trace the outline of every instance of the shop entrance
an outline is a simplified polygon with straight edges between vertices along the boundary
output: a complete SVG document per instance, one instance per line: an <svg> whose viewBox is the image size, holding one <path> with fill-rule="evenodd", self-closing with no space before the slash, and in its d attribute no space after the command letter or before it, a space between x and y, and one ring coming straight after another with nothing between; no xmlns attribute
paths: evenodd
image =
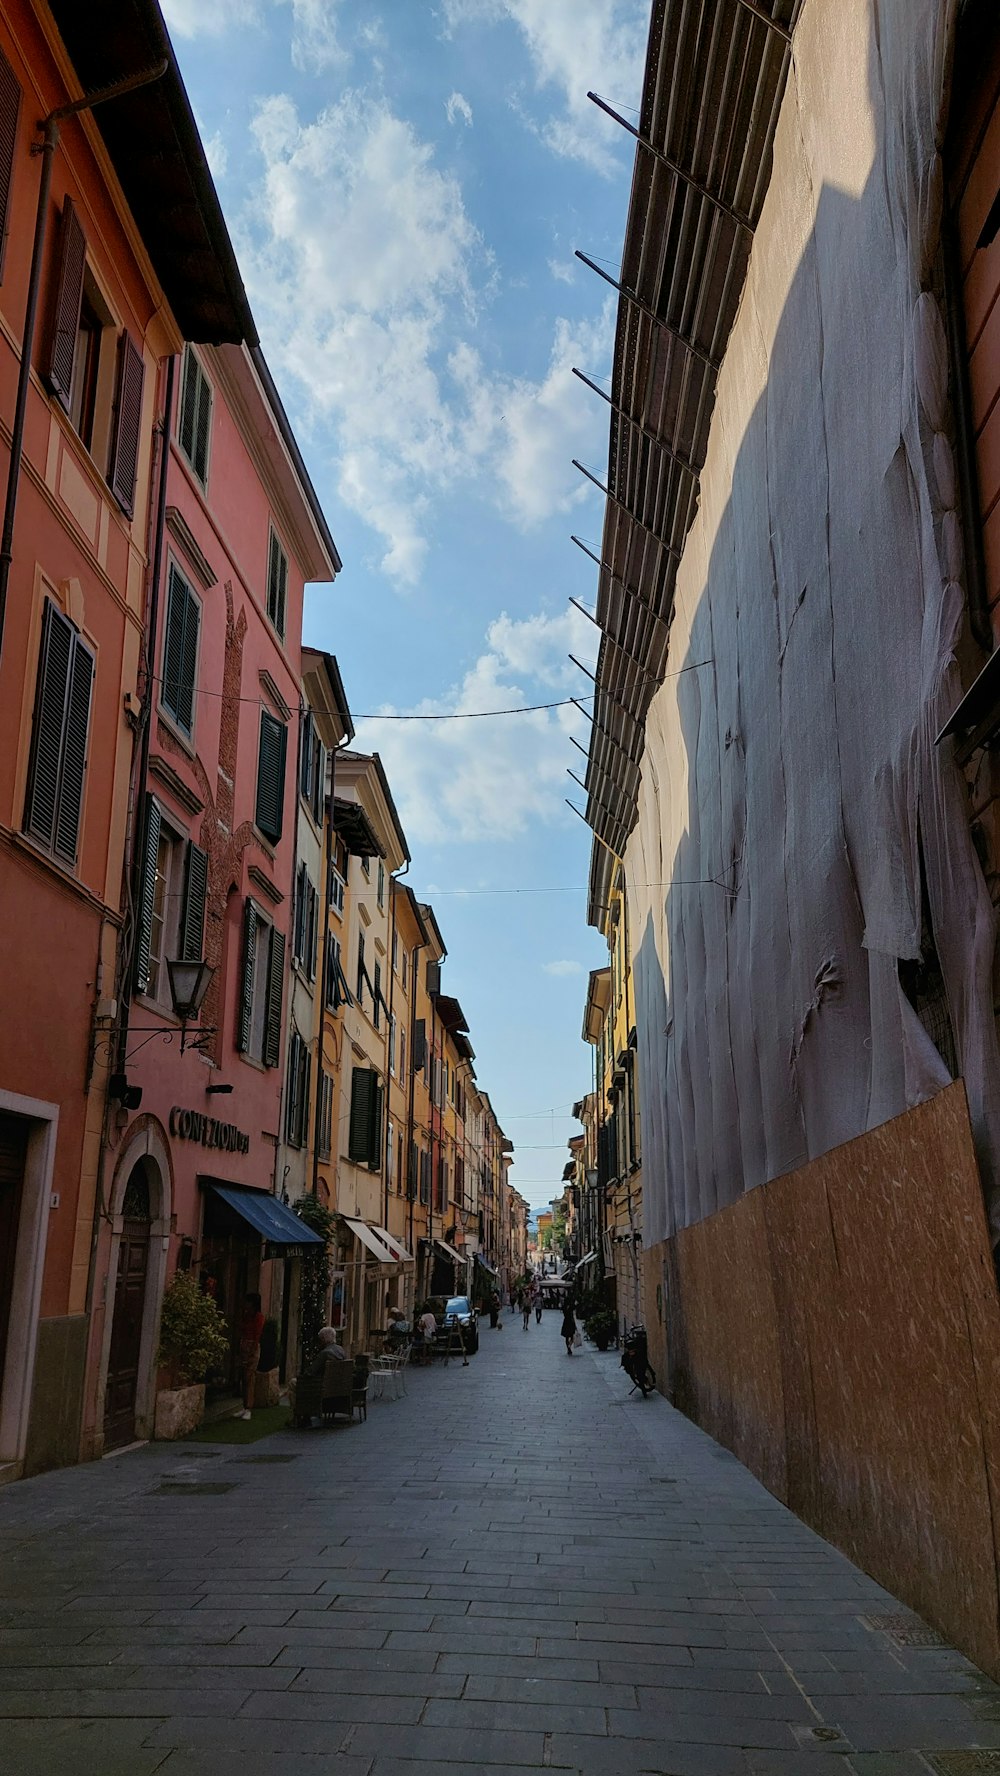
<svg viewBox="0 0 1000 1776"><path fill-rule="evenodd" d="M21 1118L4 1115L0 1117L0 1389L3 1380L10 1316L22 1197L28 1129L28 1123Z"/></svg>
<svg viewBox="0 0 1000 1776"><path fill-rule="evenodd" d="M134 1440L136 1405L148 1269L151 1213L148 1181L144 1161L137 1162L129 1177L122 1205L123 1224L120 1239L105 1401L104 1450L119 1448Z"/></svg>
<svg viewBox="0 0 1000 1776"><path fill-rule="evenodd" d="M208 1375L205 1397L210 1401L241 1393L243 1384L242 1366L240 1360L240 1335L245 1294L260 1288L261 1239L233 1209L213 1192L207 1190L204 1200L204 1215L200 1270L201 1286L212 1296L226 1320L229 1338L229 1352L225 1367Z"/></svg>

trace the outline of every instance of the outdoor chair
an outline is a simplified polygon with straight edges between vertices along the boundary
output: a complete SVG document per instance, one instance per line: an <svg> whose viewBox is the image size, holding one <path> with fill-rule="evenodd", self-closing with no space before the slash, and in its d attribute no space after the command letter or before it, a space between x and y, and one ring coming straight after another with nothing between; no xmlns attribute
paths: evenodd
<svg viewBox="0 0 1000 1776"><path fill-rule="evenodd" d="M355 1409L358 1413L359 1421L366 1420L369 1379L369 1358L363 1354L354 1358L354 1366L352 1400L352 1416Z"/></svg>
<svg viewBox="0 0 1000 1776"><path fill-rule="evenodd" d="M322 1418L324 1424L332 1424L338 1412L353 1419L354 1371L353 1362L333 1359L326 1362L323 1380Z"/></svg>

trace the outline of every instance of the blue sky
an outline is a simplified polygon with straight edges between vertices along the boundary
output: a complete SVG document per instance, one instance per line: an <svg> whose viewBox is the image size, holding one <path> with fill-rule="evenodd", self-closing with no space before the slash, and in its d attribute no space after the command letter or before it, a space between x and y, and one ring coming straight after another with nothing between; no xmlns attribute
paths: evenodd
<svg viewBox="0 0 1000 1776"><path fill-rule="evenodd" d="M572 257L577 245L617 271L631 171L630 139L585 99L592 86L624 111L637 104L649 0L164 0L164 10L203 134L265 348L345 564L337 585L308 593L304 639L337 653L354 716L500 709L586 696L590 683L566 658L568 650L592 665L598 631L567 602L594 603L596 571L569 539L574 531L598 548L604 502L570 464L575 455L603 476L607 452L608 408L570 374L575 364L599 381L610 373L614 317L610 290ZM579 1039L587 970L604 961L603 943L584 923L590 836L563 799L583 800L565 769L583 770L588 724L571 706L532 714L455 722L358 721L358 744L382 753L412 853L411 886L433 902L449 952L445 979L469 1020L479 1077L518 1153L512 1180L537 1207L558 1190L574 1101L590 1086L590 1052Z"/></svg>

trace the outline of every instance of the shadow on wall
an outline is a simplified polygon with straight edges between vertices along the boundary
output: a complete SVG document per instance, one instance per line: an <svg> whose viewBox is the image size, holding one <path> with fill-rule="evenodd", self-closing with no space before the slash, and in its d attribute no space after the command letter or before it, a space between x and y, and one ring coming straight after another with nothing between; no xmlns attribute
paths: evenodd
<svg viewBox="0 0 1000 1776"><path fill-rule="evenodd" d="M949 748L933 742L962 693L956 652L971 656L962 586L945 335L937 296L939 156L935 153L948 40L936 0L887 0L876 40L868 0L806 6L797 29L795 63L776 140L772 183L719 388L700 505L677 582L670 673L649 709L638 822L626 855L633 930L642 934L634 960L643 1119L646 1239L651 1244L936 1094L953 1076L942 1054L958 1055L989 1204L995 1202L1000 1133L1000 1060L992 1002L994 914L970 834L967 793ZM899 976L938 980L938 1005L911 1003ZM864 146L864 177L849 185L845 117Z"/></svg>
<svg viewBox="0 0 1000 1776"><path fill-rule="evenodd" d="M998 1529L992 1500L1000 1495L1000 1311L962 1083L957 1081L936 1098L757 1191L646 1254L648 1300L660 1289L664 1315L650 1342L666 1341L667 1386L677 1406L737 1455L778 1498L929 1620L994 1677L1000 1676Z"/></svg>

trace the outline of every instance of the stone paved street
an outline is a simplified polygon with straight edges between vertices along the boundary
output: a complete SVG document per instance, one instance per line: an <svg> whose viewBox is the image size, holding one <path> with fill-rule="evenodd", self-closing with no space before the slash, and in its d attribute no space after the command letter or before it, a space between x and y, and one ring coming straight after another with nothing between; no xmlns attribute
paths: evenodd
<svg viewBox="0 0 1000 1776"><path fill-rule="evenodd" d="M410 1372L408 1397L371 1406L367 1425L276 1435L245 1448L160 1444L0 1491L0 1770L18 1776L366 1776L500 1776L550 1768L593 1776L793 1776L824 1769L848 1776L927 1776L938 1753L1000 1744L1000 1692L952 1649L901 1646L864 1618L900 1613L900 1606L786 1512L731 1457L658 1399L629 1401L615 1355L564 1354L555 1313L527 1335L509 1315L469 1365Z"/></svg>

